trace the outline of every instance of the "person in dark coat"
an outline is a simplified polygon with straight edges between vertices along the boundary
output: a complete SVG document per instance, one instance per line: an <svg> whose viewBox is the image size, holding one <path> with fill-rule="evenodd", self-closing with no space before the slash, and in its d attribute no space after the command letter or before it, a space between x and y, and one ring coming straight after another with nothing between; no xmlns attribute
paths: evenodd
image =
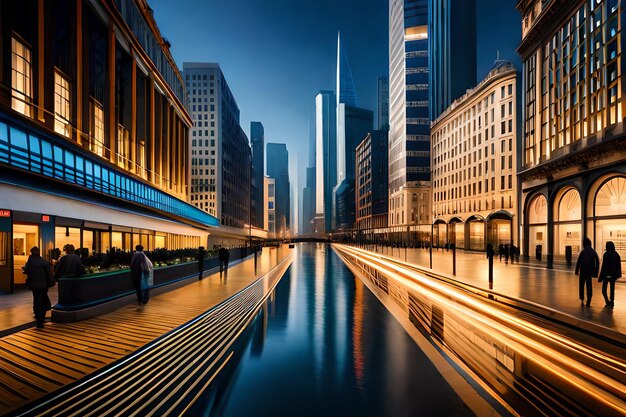
<svg viewBox="0 0 626 417"><path fill-rule="evenodd" d="M499 244L498 251L499 256L499 260L501 261L504 254L504 246L503 244Z"/></svg>
<svg viewBox="0 0 626 417"><path fill-rule="evenodd" d="M508 263L510 253L510 249L509 244L505 244L504 247L504 251L505 263L509 264Z"/></svg>
<svg viewBox="0 0 626 417"><path fill-rule="evenodd" d="M40 249L36 246L30 249L30 255L27 262L24 267L24 271L27 275L26 283L33 294L33 304L35 315L37 328L43 328L45 319L46 312L51 309L51 303L48 296L48 289L53 283L50 264L40 256Z"/></svg>
<svg viewBox="0 0 626 417"><path fill-rule="evenodd" d="M229 259L229 250L223 246L219 248L218 254L220 270L220 275L223 271L227 271L228 267Z"/></svg>
<svg viewBox="0 0 626 417"><path fill-rule="evenodd" d="M56 282L60 278L66 276L80 276L84 274L84 267L80 258L75 252L75 247L71 244L66 244L63 248L65 255L60 259L55 271L54 278Z"/></svg>
<svg viewBox="0 0 626 417"><path fill-rule="evenodd" d="M150 294L149 293L149 288L142 289L142 275L145 269L146 260L147 256L143 252L144 247L141 245L137 245L135 249L136 249L131 258L130 264L131 274L133 285L136 291L137 300L139 305L144 305L148 303Z"/></svg>
<svg viewBox="0 0 626 417"><path fill-rule="evenodd" d="M600 271L599 280L602 284L602 291L606 306L610 308L614 307L615 287L615 283L617 279L621 278L622 274L621 267L621 258L615 249L615 244L611 241L606 241L606 250L603 257L602 266ZM610 285L610 299L607 295L607 289Z"/></svg>
<svg viewBox="0 0 626 417"><path fill-rule="evenodd" d="M207 254L207 252L203 246L198 247L197 261L198 259L198 280L202 279L202 274L204 270L204 261Z"/></svg>
<svg viewBox="0 0 626 417"><path fill-rule="evenodd" d="M600 264L599 258L596 252L592 247L591 240L588 238L584 238L583 243L583 249L578 257L575 269L575 274L579 276L579 297L582 306L584 299L585 285L587 289L587 296L586 307L590 306L592 297L592 277L597 277Z"/></svg>

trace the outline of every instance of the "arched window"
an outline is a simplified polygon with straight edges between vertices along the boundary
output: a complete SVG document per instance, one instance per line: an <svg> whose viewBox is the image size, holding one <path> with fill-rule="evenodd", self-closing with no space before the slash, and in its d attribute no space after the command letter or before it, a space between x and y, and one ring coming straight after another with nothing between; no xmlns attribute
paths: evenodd
<svg viewBox="0 0 626 417"><path fill-rule="evenodd" d="M626 212L626 178L622 177L616 177L605 183L598 191L596 195L595 206L595 216L609 216L624 215Z"/></svg>
<svg viewBox="0 0 626 417"><path fill-rule="evenodd" d="M529 206L528 216L528 220L529 224L543 224L547 223L547 201L544 195L540 195L535 197Z"/></svg>
<svg viewBox="0 0 626 417"><path fill-rule="evenodd" d="M576 189L572 188L563 194L560 200L558 208L558 221L572 221L581 220L581 200L580 195Z"/></svg>

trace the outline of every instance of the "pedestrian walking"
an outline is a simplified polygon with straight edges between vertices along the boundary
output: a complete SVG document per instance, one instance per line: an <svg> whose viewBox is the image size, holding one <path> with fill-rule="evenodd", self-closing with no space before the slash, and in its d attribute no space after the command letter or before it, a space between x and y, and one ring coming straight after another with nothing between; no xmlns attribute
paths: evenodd
<svg viewBox="0 0 626 417"><path fill-rule="evenodd" d="M227 271L228 267L229 259L229 250L223 246L219 248L218 254L220 270L221 275L223 271Z"/></svg>
<svg viewBox="0 0 626 417"><path fill-rule="evenodd" d="M207 254L207 252L203 246L198 247L197 261L198 259L198 279L201 280L204 269L204 260Z"/></svg>
<svg viewBox="0 0 626 417"><path fill-rule="evenodd" d="M504 251L505 263L508 264L508 262L510 254L510 249L509 244L505 244L504 247Z"/></svg>
<svg viewBox="0 0 626 417"><path fill-rule="evenodd" d="M600 264L599 258L596 252L592 247L591 240L588 238L584 238L583 243L583 249L578 257L575 269L575 274L579 276L579 298L583 306L585 288L586 286L587 300L585 304L588 308L590 306L592 297L592 277L597 277Z"/></svg>
<svg viewBox="0 0 626 417"><path fill-rule="evenodd" d="M602 265L598 281L602 283L602 292L606 305L605 307L611 308L614 307L615 291L615 283L617 279L621 278L622 274L621 267L621 258L615 249L615 244L611 241L606 241L606 249L603 258ZM610 287L610 297L607 296L607 287Z"/></svg>
<svg viewBox="0 0 626 417"><path fill-rule="evenodd" d="M516 259L517 250L516 246L512 243L510 246L509 250L511 261L511 263L514 263Z"/></svg>
<svg viewBox="0 0 626 417"><path fill-rule="evenodd" d="M24 267L24 271L27 275L26 283L33 295L33 306L36 322L36 328L43 328L45 319L46 312L51 309L51 303L48 294L48 288L54 285L54 280L52 276L50 264L40 256L40 249L36 246L30 249L30 255Z"/></svg>
<svg viewBox="0 0 626 417"><path fill-rule="evenodd" d="M79 256L75 252L75 247L71 244L66 244L63 248L65 255L60 259L55 271L54 276L55 281L58 281L59 278L66 276L81 276L85 274L85 269Z"/></svg>
<svg viewBox="0 0 626 417"><path fill-rule="evenodd" d="M153 265L143 251L144 247L141 245L137 245L131 259L130 265L131 275L136 292L137 301L139 305L144 305L148 303L150 295L150 288L153 282Z"/></svg>
<svg viewBox="0 0 626 417"><path fill-rule="evenodd" d="M501 261L504 253L504 246L503 244L499 244L498 251L499 256L499 260Z"/></svg>

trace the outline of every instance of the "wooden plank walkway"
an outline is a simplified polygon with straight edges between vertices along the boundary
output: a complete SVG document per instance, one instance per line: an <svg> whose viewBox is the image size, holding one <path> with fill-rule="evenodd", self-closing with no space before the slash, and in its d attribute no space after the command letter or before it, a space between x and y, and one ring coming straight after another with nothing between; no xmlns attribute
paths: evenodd
<svg viewBox="0 0 626 417"><path fill-rule="evenodd" d="M129 305L103 316L71 324L47 323L44 329L27 329L0 339L0 415L4 415L30 402L81 378L131 353L164 334L186 323L240 291L260 276L266 273L289 253L289 249L284 246L277 249L265 248L258 260L256 274L253 260L249 260L231 267L221 278L218 273L167 293L152 298L147 306Z"/></svg>

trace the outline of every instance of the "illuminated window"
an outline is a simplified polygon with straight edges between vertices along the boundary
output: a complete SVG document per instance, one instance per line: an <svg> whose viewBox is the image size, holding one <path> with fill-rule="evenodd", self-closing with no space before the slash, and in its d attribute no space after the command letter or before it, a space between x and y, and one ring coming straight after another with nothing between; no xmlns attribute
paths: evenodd
<svg viewBox="0 0 626 417"><path fill-rule="evenodd" d="M129 131L122 126L123 125L118 125L117 140L117 162L118 166L126 168L126 164L129 159L130 147Z"/></svg>
<svg viewBox="0 0 626 417"><path fill-rule="evenodd" d="M69 121L70 117L70 84L68 79L55 69L55 92L54 96L55 110L55 131L69 138L71 134L71 126Z"/></svg>
<svg viewBox="0 0 626 417"><path fill-rule="evenodd" d="M11 45L12 49L12 108L17 111L27 116L32 117L30 103L32 99L32 79L31 52L29 48L23 43L13 37Z"/></svg>
<svg viewBox="0 0 626 417"><path fill-rule="evenodd" d="M104 117L103 106L96 100L92 98L89 107L90 115L89 134L90 138L89 145L89 149L99 156L103 156L104 142Z"/></svg>

